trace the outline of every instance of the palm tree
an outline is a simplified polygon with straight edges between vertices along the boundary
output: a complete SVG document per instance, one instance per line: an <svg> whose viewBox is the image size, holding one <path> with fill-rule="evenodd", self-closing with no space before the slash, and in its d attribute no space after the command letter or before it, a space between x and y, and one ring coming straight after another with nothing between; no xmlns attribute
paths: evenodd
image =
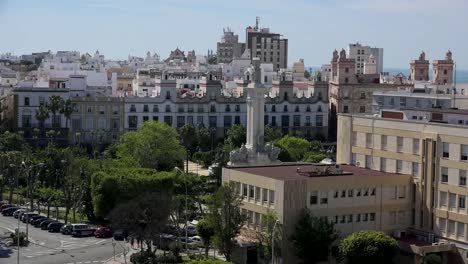
<svg viewBox="0 0 468 264"><path fill-rule="evenodd" d="M75 105L74 105L70 99L68 99L64 101L62 99L62 104L60 109L60 113L63 114L66 119L66 128L68 128L68 121L70 118L74 110Z"/></svg>
<svg viewBox="0 0 468 264"><path fill-rule="evenodd" d="M39 106L39 107L36 111L35 117L39 122L40 128L44 128L44 123L49 117L49 110L47 106L43 104Z"/></svg>
<svg viewBox="0 0 468 264"><path fill-rule="evenodd" d="M52 113L53 121L52 123L54 127L57 125L56 122L56 113L59 112L63 103L63 98L57 95L52 95L49 99L48 110Z"/></svg>

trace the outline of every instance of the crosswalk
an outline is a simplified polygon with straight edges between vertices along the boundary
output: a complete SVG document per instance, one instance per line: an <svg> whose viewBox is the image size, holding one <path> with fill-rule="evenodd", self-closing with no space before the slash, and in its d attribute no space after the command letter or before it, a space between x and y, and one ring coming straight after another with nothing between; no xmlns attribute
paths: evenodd
<svg viewBox="0 0 468 264"><path fill-rule="evenodd" d="M66 253L67 250L72 250L86 247L101 244L107 241L103 239L97 239L69 238L69 240L60 240L60 246L53 248L47 248L42 245L37 245L23 249L21 253L27 258L32 258L47 255L54 255L62 253Z"/></svg>

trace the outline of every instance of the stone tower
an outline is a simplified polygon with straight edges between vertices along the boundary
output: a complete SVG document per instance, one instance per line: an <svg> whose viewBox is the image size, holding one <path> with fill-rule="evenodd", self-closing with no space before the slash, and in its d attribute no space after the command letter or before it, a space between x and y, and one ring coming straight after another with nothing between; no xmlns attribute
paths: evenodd
<svg viewBox="0 0 468 264"><path fill-rule="evenodd" d="M346 53L346 52L343 48L340 52L340 55L338 59L337 66L337 74L335 82L347 84L348 83L357 83L357 81L355 73L355 60L351 58L347 58Z"/></svg>
<svg viewBox="0 0 468 264"><path fill-rule="evenodd" d="M433 63L433 83L438 85L451 84L453 83L454 63L452 59L452 52L449 50L446 54L446 56L444 60L434 60Z"/></svg>
<svg viewBox="0 0 468 264"><path fill-rule="evenodd" d="M247 95L247 116L246 139L246 144L241 146L241 148L230 153L230 160L229 165L232 166L259 165L266 165L278 163L277 157L280 151L279 149L270 144L265 144L264 139L264 114L265 96L269 90L261 83L261 75L260 62L259 58L254 58L252 61L253 67L249 68L245 73L245 80L251 80L247 87L243 89Z"/></svg>
<svg viewBox="0 0 468 264"><path fill-rule="evenodd" d="M425 57L425 53L426 52L422 51L418 59L419 60L415 60L411 61L410 66L410 80L414 82L417 81L429 81L429 62Z"/></svg>
<svg viewBox="0 0 468 264"><path fill-rule="evenodd" d="M376 74L377 72L377 66L375 58L373 54L372 53L369 57L368 61L364 63L364 74Z"/></svg>

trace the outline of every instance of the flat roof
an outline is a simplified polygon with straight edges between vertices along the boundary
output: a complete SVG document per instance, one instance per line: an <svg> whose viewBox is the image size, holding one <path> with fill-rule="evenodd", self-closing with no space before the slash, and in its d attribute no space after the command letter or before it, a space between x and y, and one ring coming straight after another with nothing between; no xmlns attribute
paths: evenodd
<svg viewBox="0 0 468 264"><path fill-rule="evenodd" d="M229 169L242 172L284 181L289 180L301 180L311 178L341 176L389 176L400 175L402 174L384 172L357 167L353 165L344 164L340 164L338 169L335 164L330 165L326 164L298 163L286 163L281 165L236 167L226 167Z"/></svg>

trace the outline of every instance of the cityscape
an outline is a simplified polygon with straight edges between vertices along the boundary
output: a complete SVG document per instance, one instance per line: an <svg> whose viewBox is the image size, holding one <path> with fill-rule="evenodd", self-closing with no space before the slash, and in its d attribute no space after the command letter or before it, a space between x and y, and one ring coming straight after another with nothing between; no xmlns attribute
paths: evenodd
<svg viewBox="0 0 468 264"><path fill-rule="evenodd" d="M371 35L362 35L362 41L333 42L319 52L328 58L322 61L307 61L314 48L298 52L296 43L302 42L293 29L277 29L278 21L266 19L260 14L240 23L222 26L222 17L215 22L218 33L200 29L204 39L178 43L167 34L161 44L173 43L169 54L159 53L158 43L147 43L147 52L118 57L106 54L107 47L71 49L36 48L25 53L9 44L14 38L0 44L0 220L0 263L68 264L115 263L267 264L340 263L468 264L468 211L467 207L468 135L468 75L466 54L453 46L441 47L441 42L423 40L418 51L406 58L407 50L400 52L407 67L395 64L395 45L375 45ZM116 3L83 1L99 10L117 12L125 1ZM0 2L0 20L8 20L11 1ZM204 43L220 33L220 37L201 51L196 41ZM198 7L213 8L205 0ZM174 23L171 29L176 36L179 25ZM196 11L193 3L179 2ZM361 9L373 5L362 0ZM466 7L457 0L453 6ZM291 9L299 4L294 0ZM57 3L57 11L64 7Z"/></svg>

